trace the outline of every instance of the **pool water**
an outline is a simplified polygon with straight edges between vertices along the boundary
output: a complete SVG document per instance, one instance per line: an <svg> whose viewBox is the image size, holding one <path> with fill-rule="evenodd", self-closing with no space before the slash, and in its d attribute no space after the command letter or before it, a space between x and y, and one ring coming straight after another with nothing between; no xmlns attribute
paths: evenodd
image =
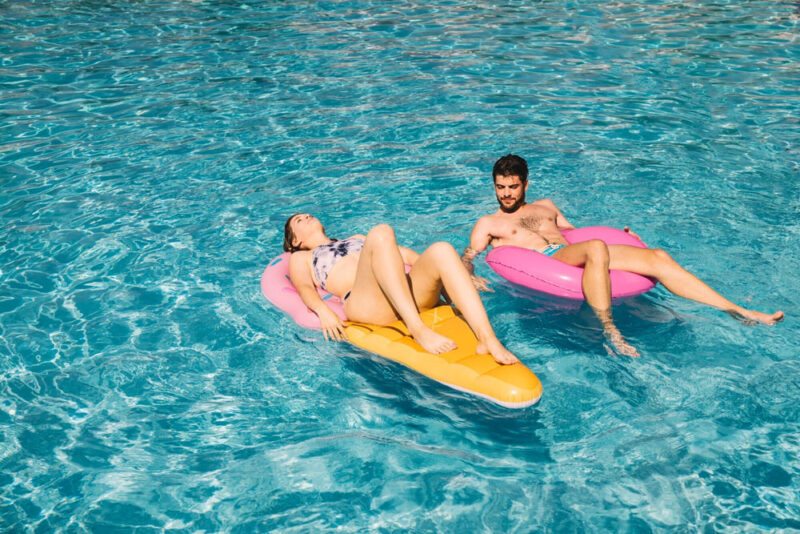
<svg viewBox="0 0 800 534"><path fill-rule="evenodd" d="M67 0L58 2L23 0L0 3L0 531L14 532L379 532L792 531L800 528L800 362L798 356L800 297L800 90L799 8L796 2L426 2L280 2ZM313 212L335 238L363 232L380 222L392 224L401 242L418 250L442 239L463 250L476 218L495 209L490 172L496 158L511 152L527 157L531 170L529 198L550 197L575 225L627 225L736 302L765 311L784 310L788 318L777 327L747 327L719 311L677 298L662 288L615 305L615 322L643 355L637 360L608 355L591 310L507 285L478 260L477 272L491 279L495 292L482 295L500 338L544 383L543 399L531 409L507 410L443 386L390 362L301 329L267 303L258 289L261 270L280 250L284 220L294 212Z"/></svg>

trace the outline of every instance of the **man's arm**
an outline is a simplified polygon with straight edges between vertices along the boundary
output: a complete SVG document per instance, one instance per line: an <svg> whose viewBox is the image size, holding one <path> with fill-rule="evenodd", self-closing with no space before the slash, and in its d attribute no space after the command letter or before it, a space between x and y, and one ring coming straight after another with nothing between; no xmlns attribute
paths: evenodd
<svg viewBox="0 0 800 534"><path fill-rule="evenodd" d="M486 250L491 240L491 235L489 231L490 227L490 220L486 217L482 217L477 221L472 230L470 238L470 245L463 251L461 259L470 274L474 273L474 266L472 262L479 254Z"/></svg>
<svg viewBox="0 0 800 534"><path fill-rule="evenodd" d="M489 246L492 237L490 231L491 221L487 217L483 217L474 225L470 238L470 244L463 252L461 258L462 262L470 274L473 284L478 291L494 291L489 288L489 281L484 278L480 277L474 275L474 266L472 261Z"/></svg>

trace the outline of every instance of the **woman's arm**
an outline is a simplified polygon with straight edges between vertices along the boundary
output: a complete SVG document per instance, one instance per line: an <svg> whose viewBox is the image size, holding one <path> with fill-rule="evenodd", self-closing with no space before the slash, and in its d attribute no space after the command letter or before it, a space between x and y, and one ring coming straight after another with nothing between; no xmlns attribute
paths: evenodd
<svg viewBox="0 0 800 534"><path fill-rule="evenodd" d="M326 305L319 295L311 273L311 251L301 251L291 254L289 261L289 271L290 279L304 304L319 317L325 339L334 339L338 341L346 337L342 320Z"/></svg>

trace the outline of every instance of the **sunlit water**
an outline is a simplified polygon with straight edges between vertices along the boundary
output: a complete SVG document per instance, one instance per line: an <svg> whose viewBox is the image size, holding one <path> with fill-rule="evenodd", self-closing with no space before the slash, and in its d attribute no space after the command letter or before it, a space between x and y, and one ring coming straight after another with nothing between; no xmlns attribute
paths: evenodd
<svg viewBox="0 0 800 534"><path fill-rule="evenodd" d="M0 3L0 528L16 532L414 531L419 532L743 531L800 529L800 362L797 357L800 272L800 56L796 2L426 2L156 2L19 0ZM662 288L615 306L616 323L643 355L637 360L608 356L590 310L508 286L478 260L478 271L494 282L484 300L501 339L543 380L544 396L536 407L515 411L497 407L345 345L324 343L269 306L259 291L259 273L280 248L283 222L290 213L309 211L321 217L333 237L366 231L377 222L391 223L403 243L419 250L442 239L462 250L475 219L495 208L490 175L493 161L510 151L527 157L532 170L529 197L552 197L574 224L629 225L733 300L762 310L785 309L789 318L778 327L746 327L721 312L676 298Z"/></svg>

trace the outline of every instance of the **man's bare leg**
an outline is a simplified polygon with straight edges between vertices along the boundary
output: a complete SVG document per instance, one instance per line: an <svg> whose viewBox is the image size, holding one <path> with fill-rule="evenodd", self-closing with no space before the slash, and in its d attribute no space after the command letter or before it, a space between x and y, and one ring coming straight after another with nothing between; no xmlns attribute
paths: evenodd
<svg viewBox="0 0 800 534"><path fill-rule="evenodd" d="M778 311L770 314L744 308L735 304L718 293L704 282L681 266L666 252L660 249L645 249L624 245L613 245L608 247L609 251L609 268L633 272L655 278L670 291L679 296L726 311L734 317L749 323L754 322L766 324L774 324L781 321L784 317L784 312Z"/></svg>
<svg viewBox="0 0 800 534"><path fill-rule="evenodd" d="M584 268L584 273L582 279L582 289L587 302L592 308L602 325L605 336L619 353L633 357L639 357L639 352L627 342L613 322L611 311L611 288L609 274L610 257L609 250L605 243L599 240L591 240L566 246L553 254L553 258L568 264Z"/></svg>
<svg viewBox="0 0 800 534"><path fill-rule="evenodd" d="M513 364L520 360L503 346L497 338L478 293L467 270L454 248L447 242L438 242L427 248L417 260L409 274L415 299L421 308L433 306L438 301L442 285L452 301L462 314L478 340L477 352L481 354L488 353L500 364Z"/></svg>
<svg viewBox="0 0 800 534"><path fill-rule="evenodd" d="M387 225L377 225L368 233L359 258L355 281L350 296L345 303L345 311L353 321L388 323L396 320L397 316L403 320L413 338L427 351L434 354L444 353L457 348L457 344L448 338L437 333L423 323L406 277L403 260L397 245L393 229Z"/></svg>

